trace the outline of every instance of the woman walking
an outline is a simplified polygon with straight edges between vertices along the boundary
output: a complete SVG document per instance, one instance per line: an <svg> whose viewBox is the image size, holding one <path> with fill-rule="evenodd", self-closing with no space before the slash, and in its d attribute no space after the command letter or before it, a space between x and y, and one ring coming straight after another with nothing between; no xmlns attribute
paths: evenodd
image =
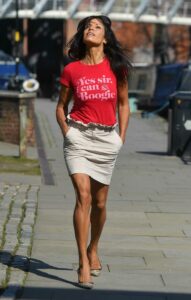
<svg viewBox="0 0 191 300"><path fill-rule="evenodd" d="M91 16L80 21L76 33L70 42L68 54L72 61L65 67L61 76L61 89L56 111L57 120L64 137L64 153L66 165L74 187L76 195L76 203L73 218L74 227L79 256L78 283L80 287L87 288L92 288L93 284L91 276L99 276L102 268L98 253L98 244L106 218L106 202L112 174L116 159L120 149L124 142L129 119L128 90L127 80L128 70L131 66L130 62L124 53L111 28L111 22L109 18L105 16ZM68 104L73 95L74 103L71 111L68 115ZM117 123L116 118L116 110L118 110L118 115L119 135L115 129ZM89 229L91 225L91 234L89 239Z"/></svg>

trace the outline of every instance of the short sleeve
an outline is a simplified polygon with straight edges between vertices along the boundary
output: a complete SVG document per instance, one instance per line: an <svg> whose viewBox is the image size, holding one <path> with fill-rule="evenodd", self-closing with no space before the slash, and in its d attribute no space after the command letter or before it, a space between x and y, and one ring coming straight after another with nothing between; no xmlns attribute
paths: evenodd
<svg viewBox="0 0 191 300"><path fill-rule="evenodd" d="M62 72L60 79L60 83L67 87L70 87L71 86L71 82L70 69L68 64L67 66L65 66Z"/></svg>

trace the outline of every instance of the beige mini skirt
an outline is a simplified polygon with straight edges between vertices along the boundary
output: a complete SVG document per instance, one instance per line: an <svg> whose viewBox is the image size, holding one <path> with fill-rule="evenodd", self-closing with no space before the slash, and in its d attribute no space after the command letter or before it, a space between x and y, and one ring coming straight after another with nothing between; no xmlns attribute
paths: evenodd
<svg viewBox="0 0 191 300"><path fill-rule="evenodd" d="M94 125L92 126L85 126L81 124L74 122L69 122L69 129L64 139L64 156L69 175L77 173L82 173L88 175L95 180L104 184L109 185L110 183L117 156L123 144L122 140L114 128L107 128Z"/></svg>

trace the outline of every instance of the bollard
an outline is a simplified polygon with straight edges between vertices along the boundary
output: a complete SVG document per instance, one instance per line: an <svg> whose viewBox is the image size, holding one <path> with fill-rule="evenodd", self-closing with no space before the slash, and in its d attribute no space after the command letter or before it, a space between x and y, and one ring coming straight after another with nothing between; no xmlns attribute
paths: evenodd
<svg viewBox="0 0 191 300"><path fill-rule="evenodd" d="M19 145L19 157L27 157L27 145L34 146L35 142L34 138L30 141L28 135L29 127L29 123L33 124L33 130L34 132L34 100L36 97L36 93L22 93L14 91L0 91L0 140L5 142ZM32 135L35 136L33 132L32 133Z"/></svg>

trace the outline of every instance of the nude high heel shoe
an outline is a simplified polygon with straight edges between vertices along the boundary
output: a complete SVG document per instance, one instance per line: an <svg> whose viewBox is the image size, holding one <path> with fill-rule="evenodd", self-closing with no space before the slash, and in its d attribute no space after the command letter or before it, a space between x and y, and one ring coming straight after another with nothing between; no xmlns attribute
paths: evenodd
<svg viewBox="0 0 191 300"><path fill-rule="evenodd" d="M85 289L92 289L94 285L94 283L92 282L85 282L78 280L78 286ZM79 267L77 271L78 275L79 275L81 267Z"/></svg>
<svg viewBox="0 0 191 300"><path fill-rule="evenodd" d="M102 267L98 268L100 269L90 269L90 273L91 275L96 277L100 276L102 269Z"/></svg>

